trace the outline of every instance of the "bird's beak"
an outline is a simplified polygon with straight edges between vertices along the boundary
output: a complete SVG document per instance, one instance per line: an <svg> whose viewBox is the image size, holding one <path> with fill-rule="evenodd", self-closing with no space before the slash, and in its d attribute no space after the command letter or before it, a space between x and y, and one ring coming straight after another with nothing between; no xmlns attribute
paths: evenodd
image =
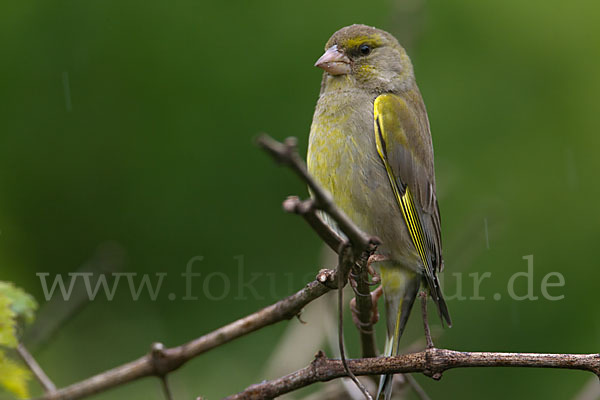
<svg viewBox="0 0 600 400"><path fill-rule="evenodd" d="M350 60L343 52L337 48L336 44L325 51L325 53L319 58L315 64L315 66L321 68L327 72L332 75L338 75L349 74L351 71Z"/></svg>

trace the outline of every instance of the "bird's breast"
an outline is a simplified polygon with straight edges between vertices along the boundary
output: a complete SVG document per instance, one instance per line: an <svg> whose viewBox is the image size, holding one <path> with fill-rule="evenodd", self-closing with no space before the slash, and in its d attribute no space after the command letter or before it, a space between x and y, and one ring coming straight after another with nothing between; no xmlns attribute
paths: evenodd
<svg viewBox="0 0 600 400"><path fill-rule="evenodd" d="M407 246L401 214L397 205L384 167L377 153L374 134L373 103L375 96L357 91L347 91L328 94L322 94L317 104L311 127L307 160L309 173L327 190L331 193L337 205L362 229L371 234L378 236L385 242L380 249L385 253L389 252L396 253Z"/></svg>
<svg viewBox="0 0 600 400"><path fill-rule="evenodd" d="M379 189L380 181L377 176L384 172L375 147L373 117L373 101L371 97L363 95L359 92L343 92L339 93L322 95L318 102L313 119L309 141L309 147L307 160L309 170L334 197L338 205L345 209L350 209L358 202L368 202L367 192Z"/></svg>

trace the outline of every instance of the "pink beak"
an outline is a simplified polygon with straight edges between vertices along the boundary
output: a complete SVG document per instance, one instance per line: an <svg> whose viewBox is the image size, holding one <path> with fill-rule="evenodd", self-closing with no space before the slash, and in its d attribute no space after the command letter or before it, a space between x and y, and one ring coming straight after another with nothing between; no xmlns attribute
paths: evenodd
<svg viewBox="0 0 600 400"><path fill-rule="evenodd" d="M351 71L350 63L350 59L340 50L339 51L336 44L328 49L326 51L317 61L314 66L321 68L327 72L332 75L338 75L349 74Z"/></svg>

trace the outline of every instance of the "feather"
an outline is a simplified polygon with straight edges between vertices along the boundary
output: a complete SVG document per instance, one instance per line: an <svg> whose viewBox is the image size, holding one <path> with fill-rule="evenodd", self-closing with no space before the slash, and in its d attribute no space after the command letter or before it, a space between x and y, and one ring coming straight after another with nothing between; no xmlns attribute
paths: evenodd
<svg viewBox="0 0 600 400"><path fill-rule="evenodd" d="M431 198L435 197L433 161L433 149L427 139L430 135L429 131L421 132L427 124L417 122L416 113L411 110L409 103L398 95L384 93L376 98L374 104L374 128L377 151L385 168L393 192L412 241L422 263L423 274L442 321L451 326L451 319L436 275L442 265L441 254L441 236L439 230L439 213L436 200L434 200L436 207L429 206L432 202Z"/></svg>

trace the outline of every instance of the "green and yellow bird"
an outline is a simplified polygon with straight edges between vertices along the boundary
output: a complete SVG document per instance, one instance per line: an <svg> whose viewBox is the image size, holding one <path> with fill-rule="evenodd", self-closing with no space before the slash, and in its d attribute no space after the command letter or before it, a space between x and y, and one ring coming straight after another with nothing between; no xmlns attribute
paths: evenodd
<svg viewBox="0 0 600 400"><path fill-rule="evenodd" d="M335 32L325 46L325 54L314 64L324 70L320 93L311 127L307 160L308 170L322 186L332 194L336 204L363 230L380 238L382 243L377 252L386 260L375 264L379 271L386 305L387 331L386 355L398 355L400 339L416 297L422 284L427 288L443 321L451 325L450 315L443 297L437 275L443 266L441 239L440 215L437 201L432 141L426 109L415 80L412 64L404 49L392 35L384 31L364 25L352 25ZM391 398L391 376L382 376L378 397Z"/></svg>

